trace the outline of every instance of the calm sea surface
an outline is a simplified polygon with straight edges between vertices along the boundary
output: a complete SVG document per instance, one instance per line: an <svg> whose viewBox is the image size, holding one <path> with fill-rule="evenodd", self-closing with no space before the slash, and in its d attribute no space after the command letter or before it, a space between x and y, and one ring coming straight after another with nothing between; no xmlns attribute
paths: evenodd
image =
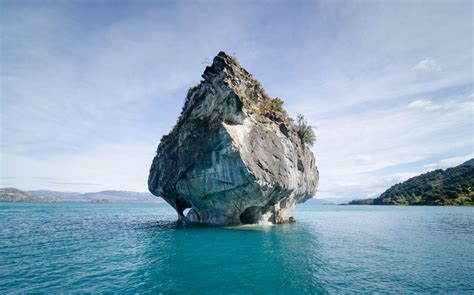
<svg viewBox="0 0 474 295"><path fill-rule="evenodd" d="M175 213L166 204L74 204L68 203L38 204L16 204L0 203L0 293L163 293L167 294L238 293L280 294L362 292L415 293L474 293L474 208L448 207L324 206L299 205L294 213L298 223L292 225L263 227L254 226L227 228L180 226L175 223Z"/></svg>

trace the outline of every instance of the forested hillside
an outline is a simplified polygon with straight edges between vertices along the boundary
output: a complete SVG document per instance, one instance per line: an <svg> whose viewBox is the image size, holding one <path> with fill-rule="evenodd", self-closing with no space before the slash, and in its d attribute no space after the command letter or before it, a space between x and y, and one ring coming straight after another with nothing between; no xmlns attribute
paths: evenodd
<svg viewBox="0 0 474 295"><path fill-rule="evenodd" d="M449 168L445 170L437 170L425 173L393 186L388 189L377 198L373 199L356 200L349 203L355 205L371 204L378 205L474 205L474 159L472 159L454 168Z"/></svg>

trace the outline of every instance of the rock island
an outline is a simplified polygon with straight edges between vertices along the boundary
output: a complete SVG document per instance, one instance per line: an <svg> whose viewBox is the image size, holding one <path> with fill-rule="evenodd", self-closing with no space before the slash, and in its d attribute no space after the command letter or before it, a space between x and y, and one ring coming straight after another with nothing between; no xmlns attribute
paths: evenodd
<svg viewBox="0 0 474 295"><path fill-rule="evenodd" d="M277 98L273 99L267 95L258 81L238 63L235 58L221 51L214 59L211 66L206 67L199 85L193 87L188 91L182 111L178 121L170 133L162 137L150 169L148 184L151 193L164 199L176 210L180 220L217 225L236 224L273 223L280 224L294 221L290 214L296 203L304 202L316 194L319 177L314 156L310 149L306 146L302 126L295 123L282 108L283 101Z"/></svg>

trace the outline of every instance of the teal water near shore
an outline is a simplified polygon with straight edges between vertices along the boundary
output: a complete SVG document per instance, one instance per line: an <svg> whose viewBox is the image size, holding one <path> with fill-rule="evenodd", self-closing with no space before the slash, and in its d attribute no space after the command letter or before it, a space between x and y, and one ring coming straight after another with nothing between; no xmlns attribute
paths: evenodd
<svg viewBox="0 0 474 295"><path fill-rule="evenodd" d="M293 214L299 222L289 225L264 227L252 226L225 228L180 225L175 222L176 216L167 204L0 203L0 293L162 293L166 294L239 293L271 294L364 292L409 293L474 293L474 207L397 207L375 206L327 206L299 205Z"/></svg>

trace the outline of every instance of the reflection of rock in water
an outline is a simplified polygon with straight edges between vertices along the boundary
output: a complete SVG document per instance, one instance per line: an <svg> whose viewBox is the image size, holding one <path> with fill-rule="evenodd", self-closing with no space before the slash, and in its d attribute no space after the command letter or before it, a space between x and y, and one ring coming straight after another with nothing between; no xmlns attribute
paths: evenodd
<svg viewBox="0 0 474 295"><path fill-rule="evenodd" d="M323 284L318 280L326 270L320 257L320 244L316 235L305 228L303 223L295 226L278 226L249 230L250 226L245 226L243 230L238 227L228 228L178 226L171 230L167 228L149 228L143 236L145 245L140 260L147 262L146 269L140 278L148 291L175 294L185 293L198 294L204 290L219 294L237 293L252 294L273 291L277 294L326 293ZM234 289L238 285L238 290Z"/></svg>
<svg viewBox="0 0 474 295"><path fill-rule="evenodd" d="M181 219L203 223L220 224L284 223L293 221L289 215L296 203L305 201L315 194L318 183L318 172L312 152L304 144L298 135L291 118L263 90L258 82L230 56L220 52L214 59L212 66L206 68L202 82L189 90L180 118L171 133L162 138L151 167L148 183L150 191L154 194L162 197L175 208ZM191 208L187 214L183 213L186 208Z"/></svg>

